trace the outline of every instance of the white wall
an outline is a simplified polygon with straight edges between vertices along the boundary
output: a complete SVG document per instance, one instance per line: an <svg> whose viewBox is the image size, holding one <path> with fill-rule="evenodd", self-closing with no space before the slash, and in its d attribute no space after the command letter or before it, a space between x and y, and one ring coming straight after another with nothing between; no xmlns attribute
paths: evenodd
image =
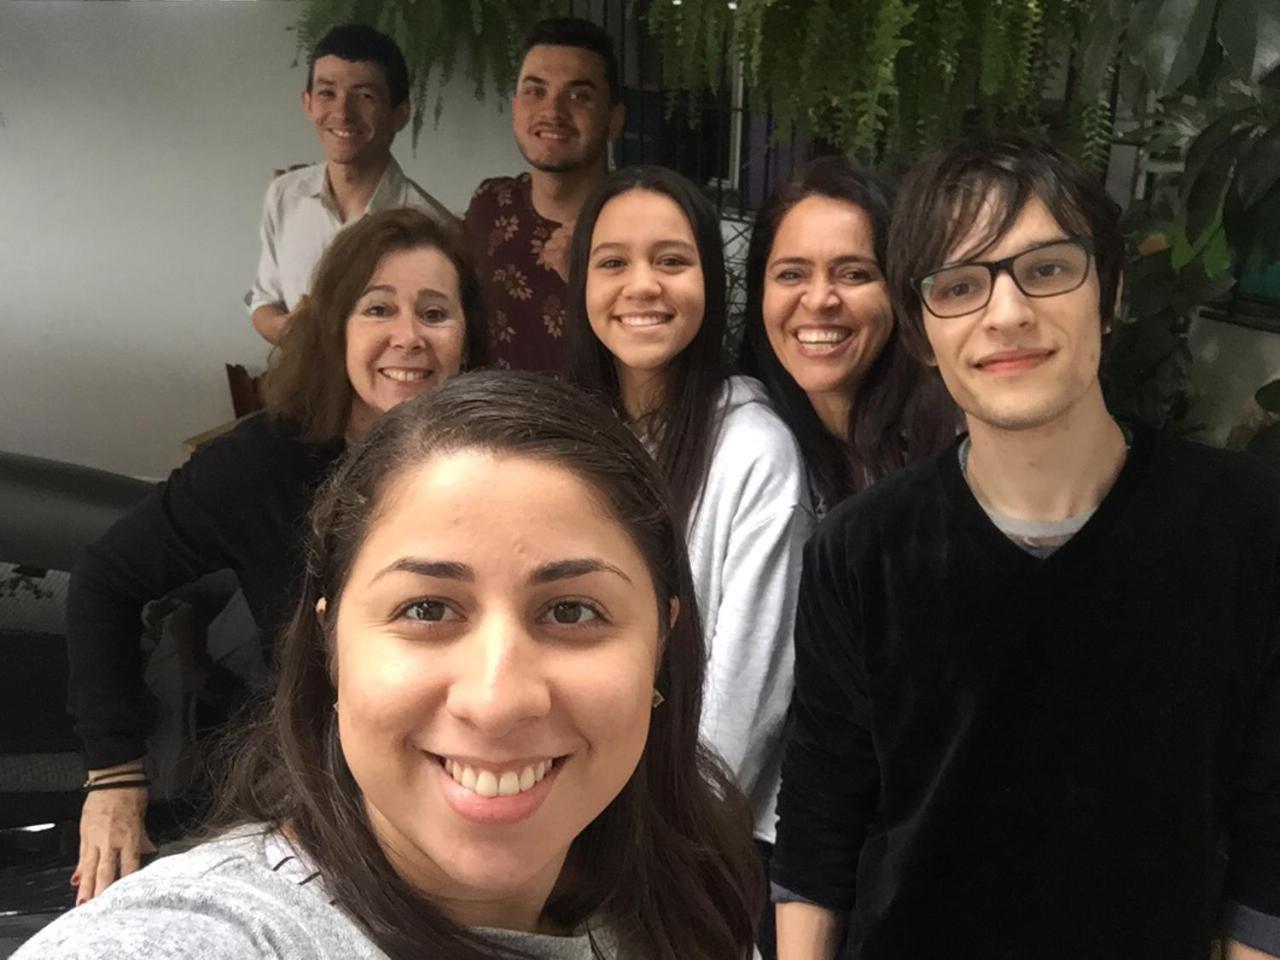
<svg viewBox="0 0 1280 960"><path fill-rule="evenodd" d="M263 366L266 349L250 326L241 301L256 265L260 203L273 167L319 159L319 148L298 104L306 67L293 67L297 4L283 0L99 0L0 0L0 448L149 476L161 476L181 459L180 441L232 417L223 362ZM450 88L439 128L428 121L415 157L406 129L395 152L408 173L452 209L461 211L479 179L520 169L506 112L476 102L465 78Z"/></svg>

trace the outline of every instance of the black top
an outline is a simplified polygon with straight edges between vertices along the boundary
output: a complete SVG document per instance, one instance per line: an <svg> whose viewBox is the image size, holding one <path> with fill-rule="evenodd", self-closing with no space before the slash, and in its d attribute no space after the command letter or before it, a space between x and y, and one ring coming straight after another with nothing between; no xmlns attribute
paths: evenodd
<svg viewBox="0 0 1280 960"><path fill-rule="evenodd" d="M143 605L208 573L227 568L234 570L268 647L291 610L290 590L300 570L306 515L314 489L343 450L340 442L318 447L301 441L294 427L262 414L247 418L228 433L199 448L185 464L87 550L71 575L67 610L67 639L70 664L69 699L88 768L111 766L145 754L146 706L139 641Z"/></svg>
<svg viewBox="0 0 1280 960"><path fill-rule="evenodd" d="M843 957L873 960L951 956L1054 958L1131 957L1204 960L1223 893L1219 840L1230 834L1224 896L1267 915L1280 915L1280 490L1271 475L1242 456L1139 432L1117 482L1087 524L1052 556L1037 560L1000 533L968 490L953 447L841 504L821 527L807 553L798 611L794 729L784 763L772 877L779 886L851 917Z"/></svg>

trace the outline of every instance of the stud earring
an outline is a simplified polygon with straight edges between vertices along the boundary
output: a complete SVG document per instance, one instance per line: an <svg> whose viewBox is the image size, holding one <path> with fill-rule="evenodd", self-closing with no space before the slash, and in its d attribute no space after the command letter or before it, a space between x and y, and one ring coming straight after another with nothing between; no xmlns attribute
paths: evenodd
<svg viewBox="0 0 1280 960"><path fill-rule="evenodd" d="M665 702L665 698L657 688L654 687L652 699L652 708L656 709Z"/></svg>

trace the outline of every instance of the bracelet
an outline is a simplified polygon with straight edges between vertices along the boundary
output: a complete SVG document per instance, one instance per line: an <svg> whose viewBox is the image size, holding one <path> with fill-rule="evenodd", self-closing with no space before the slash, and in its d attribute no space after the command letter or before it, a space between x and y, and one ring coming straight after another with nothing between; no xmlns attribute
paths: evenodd
<svg viewBox="0 0 1280 960"><path fill-rule="evenodd" d="M97 776L89 775L86 780L81 786L81 789L86 789L94 784L101 783L131 777L146 777L145 768L139 765L138 767L101 774Z"/></svg>
<svg viewBox="0 0 1280 960"><path fill-rule="evenodd" d="M109 782L97 782L86 785L82 789L86 793L103 790L108 790L132 788L144 788L150 785L149 779L143 778L132 780L113 780Z"/></svg>

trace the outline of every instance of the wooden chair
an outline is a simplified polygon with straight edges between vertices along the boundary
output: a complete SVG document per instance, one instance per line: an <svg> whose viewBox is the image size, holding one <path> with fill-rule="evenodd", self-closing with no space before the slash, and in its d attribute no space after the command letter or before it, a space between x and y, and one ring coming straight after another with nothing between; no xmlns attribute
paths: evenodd
<svg viewBox="0 0 1280 960"><path fill-rule="evenodd" d="M232 401L234 416L237 420L264 407L261 393L261 376L251 376L242 364L225 364L226 373Z"/></svg>

